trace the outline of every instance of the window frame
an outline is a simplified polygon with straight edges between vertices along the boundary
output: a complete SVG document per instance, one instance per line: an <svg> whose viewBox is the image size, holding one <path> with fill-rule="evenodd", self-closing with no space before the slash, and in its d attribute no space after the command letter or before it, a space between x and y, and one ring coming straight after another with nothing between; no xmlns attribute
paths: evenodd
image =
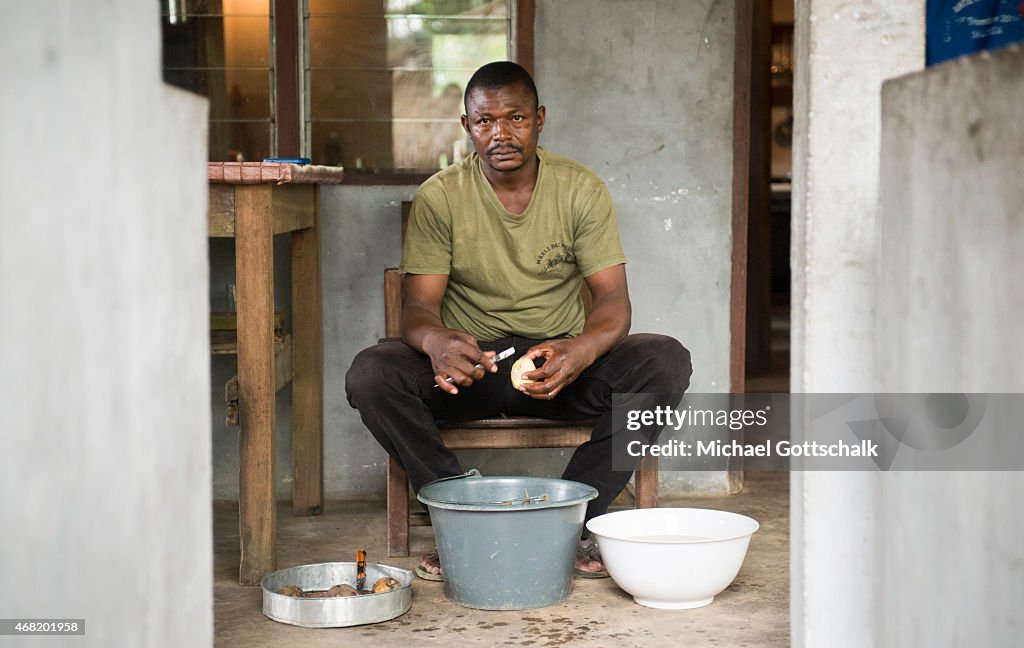
<svg viewBox="0 0 1024 648"><path fill-rule="evenodd" d="M304 0L273 0L271 4L271 57L274 62L273 74L272 113L275 117L274 142L278 157L300 157L308 148L308 142L304 141L304 108L305 92L302 67L308 56L308 39L301 32L303 24L302 16ZM512 58L534 75L534 34L535 0L511 0ZM385 171L377 173L346 173L343 183L351 185L419 185L429 177L431 173Z"/></svg>

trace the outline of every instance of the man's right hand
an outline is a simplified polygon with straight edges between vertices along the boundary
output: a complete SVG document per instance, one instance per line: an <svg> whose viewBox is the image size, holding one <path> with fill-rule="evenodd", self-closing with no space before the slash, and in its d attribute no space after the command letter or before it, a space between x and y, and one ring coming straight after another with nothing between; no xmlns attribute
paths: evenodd
<svg viewBox="0 0 1024 648"><path fill-rule="evenodd" d="M465 387L484 377L485 372L497 372L497 366L493 359L495 352L482 352L472 335L443 326L440 315L441 305L448 281L448 275L424 275L406 274L403 280L402 336L405 343L429 356L435 373L435 383L448 394L458 394L458 386Z"/></svg>
<svg viewBox="0 0 1024 648"><path fill-rule="evenodd" d="M423 335L422 340L423 351L430 357L435 374L434 378L437 385L446 392L453 395L458 393L458 386L468 387L475 381L482 379L487 372L497 372L497 365L493 360L497 352L492 351L482 352L472 335L456 330L438 327Z"/></svg>

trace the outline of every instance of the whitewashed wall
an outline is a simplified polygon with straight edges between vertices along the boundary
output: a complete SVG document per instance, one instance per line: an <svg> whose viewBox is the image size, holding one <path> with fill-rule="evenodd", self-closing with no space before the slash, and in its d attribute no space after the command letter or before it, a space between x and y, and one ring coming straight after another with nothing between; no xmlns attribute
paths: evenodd
<svg viewBox="0 0 1024 648"><path fill-rule="evenodd" d="M920 2L859 3L807 0L796 5L797 53L794 224L793 390L811 392L1022 392L1024 286L1019 269L1024 240L1020 171L1024 166L1024 131L1018 113L1024 94L1024 52L1016 48L954 61L923 72L923 9ZM1017 645L1024 630L1024 553L1018 540L1024 530L1018 497L1024 482L1018 472L902 472L878 474L794 473L792 483L792 636L794 646L888 646Z"/></svg>
<svg viewBox="0 0 1024 648"><path fill-rule="evenodd" d="M693 367L691 393L729 392L732 195L733 78L736 16L733 3L706 0L687 2L672 0L542 0L537 3L536 81L548 114L541 143L588 166L606 181L615 203L627 266L633 310L633 332L663 333L677 338L691 351ZM724 471L682 471L683 459L661 460L661 492L667 495L728 493L728 476Z"/></svg>
<svg viewBox="0 0 1024 648"><path fill-rule="evenodd" d="M1024 393L1024 185L1021 181L1024 168L1024 49L1017 47L960 59L886 83L882 96L882 139L880 241L876 354L880 390L891 392ZM1024 472L971 472L899 472L885 475L880 506L875 592L880 611L875 645L910 646L1020 646L1024 632L1024 523L1020 497L1024 489ZM1003 434L1020 435L1021 420L1010 420L1000 429Z"/></svg>
<svg viewBox="0 0 1024 648"><path fill-rule="evenodd" d="M794 112L792 250L792 323L791 392L871 392L875 387L874 367L876 230L881 119L880 94L883 80L924 67L924 3L917 0L847 2L843 0L796 0L795 7ZM882 483L876 473L794 472L791 477L791 595L793 645L861 648L872 644L877 620L875 593L876 512Z"/></svg>
<svg viewBox="0 0 1024 648"><path fill-rule="evenodd" d="M209 646L212 642L212 560L206 208L206 101L162 85L158 3L115 0L89 2L3 2L0 11L0 73L2 129L0 133L0 532L0 617L85 618L86 636L28 639L38 646ZM0 646L27 646L23 637L0 636Z"/></svg>

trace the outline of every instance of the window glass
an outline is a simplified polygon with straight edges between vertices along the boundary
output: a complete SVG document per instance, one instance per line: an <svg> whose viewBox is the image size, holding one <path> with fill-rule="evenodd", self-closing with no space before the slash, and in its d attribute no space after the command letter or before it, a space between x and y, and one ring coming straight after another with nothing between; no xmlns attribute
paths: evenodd
<svg viewBox="0 0 1024 648"><path fill-rule="evenodd" d="M341 164L354 174L363 171L432 172L461 158L469 150L459 120L462 110L462 92L473 71L486 62L509 59L510 29L509 0L308 0L306 18L308 49L306 64L306 134L309 156L320 164Z"/></svg>
<svg viewBox="0 0 1024 648"><path fill-rule="evenodd" d="M272 154L274 119L271 100L272 70L270 0L160 0L163 35L163 56L164 80L171 84L200 94L210 99L209 156L210 161L258 161Z"/></svg>
<svg viewBox="0 0 1024 648"><path fill-rule="evenodd" d="M510 58L511 0L298 0L304 19L299 39L278 37L276 42L295 42L304 72L300 113L292 124L302 120L304 154L319 164L345 165L350 171L428 173L460 159L470 149L459 122L463 89L473 71L486 62ZM159 0L162 15L164 77L167 82L205 96L210 100L209 160L256 161L276 154L277 125L280 115L274 108L274 5L289 5L271 0Z"/></svg>

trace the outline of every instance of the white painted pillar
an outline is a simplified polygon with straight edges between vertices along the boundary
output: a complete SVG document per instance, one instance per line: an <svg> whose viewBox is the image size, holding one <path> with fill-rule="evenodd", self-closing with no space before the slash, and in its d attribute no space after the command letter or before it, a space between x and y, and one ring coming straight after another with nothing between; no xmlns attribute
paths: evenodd
<svg viewBox="0 0 1024 648"><path fill-rule="evenodd" d="M203 648L213 645L213 564L210 453L211 436L206 154L208 101L161 81L159 9L157 2L36 0L0 3L0 82L3 91L0 137L0 467L0 618L84 619L84 636L0 636L0 646Z"/></svg>
<svg viewBox="0 0 1024 648"><path fill-rule="evenodd" d="M795 114L792 252L793 278L791 391L796 392L870 392L876 389L873 358L874 285L880 142L880 94L882 81L924 66L924 2L899 0L885 1L797 0L795 10ZM863 647L875 644L879 616L875 608L873 559L877 548L876 518L881 482L877 473L794 472L791 484L791 605L793 646Z"/></svg>
<svg viewBox="0 0 1024 648"><path fill-rule="evenodd" d="M1007 407L1002 393L1024 393L1024 374L1019 363L1024 354L1024 277L1019 269L1023 246L1021 170L1024 166L1024 122L1019 118L1024 99L1024 47L1018 45L955 60L887 83L883 95L883 124L879 270L877 358L885 358L876 371L883 390L917 393L954 392L992 394L981 419L988 434L971 440L988 446L991 456L1005 458L1013 447L988 445L1020 434L1021 416ZM1024 519L1020 502L1024 481L1023 471L948 471L887 473L879 515L876 598L883 612L879 636L891 646L1017 646L1024 634Z"/></svg>

